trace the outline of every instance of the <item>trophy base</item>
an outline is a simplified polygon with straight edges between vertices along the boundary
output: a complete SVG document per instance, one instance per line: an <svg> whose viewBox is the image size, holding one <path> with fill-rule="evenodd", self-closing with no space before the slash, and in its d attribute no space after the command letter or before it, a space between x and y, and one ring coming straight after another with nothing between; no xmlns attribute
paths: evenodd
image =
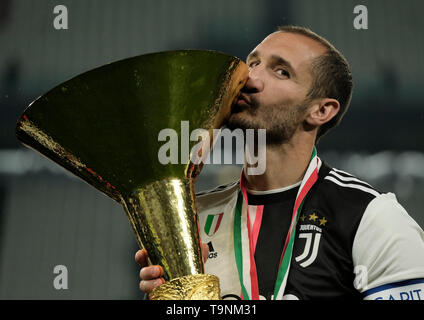
<svg viewBox="0 0 424 320"><path fill-rule="evenodd" d="M218 277L208 274L196 274L176 278L169 281L154 289L149 295L149 299L154 300L221 300L219 282Z"/></svg>

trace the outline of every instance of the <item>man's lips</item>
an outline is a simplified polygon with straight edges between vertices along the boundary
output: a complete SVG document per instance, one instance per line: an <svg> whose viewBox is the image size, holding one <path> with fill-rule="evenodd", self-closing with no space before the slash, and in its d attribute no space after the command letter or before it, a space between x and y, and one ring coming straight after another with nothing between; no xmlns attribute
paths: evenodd
<svg viewBox="0 0 424 320"><path fill-rule="evenodd" d="M242 107L248 106L252 105L251 104L248 98L245 94L241 93L240 94L237 99L235 104Z"/></svg>

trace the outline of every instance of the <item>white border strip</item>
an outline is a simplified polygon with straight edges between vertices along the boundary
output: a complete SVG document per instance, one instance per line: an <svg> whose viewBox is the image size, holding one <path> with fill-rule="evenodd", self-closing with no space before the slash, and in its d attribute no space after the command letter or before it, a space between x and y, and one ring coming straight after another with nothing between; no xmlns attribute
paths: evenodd
<svg viewBox="0 0 424 320"><path fill-rule="evenodd" d="M381 195L379 193L372 189L360 185L348 183L343 183L337 180L334 177L328 176L323 179L325 180L329 180L340 186L344 187L348 187L358 189L362 191L367 192L377 197L377 196Z"/></svg>
<svg viewBox="0 0 424 320"><path fill-rule="evenodd" d="M353 181L365 184L372 188L373 187L369 184L356 178L352 176L348 177L343 176L332 170L328 173L330 174L340 179L340 180L347 181Z"/></svg>

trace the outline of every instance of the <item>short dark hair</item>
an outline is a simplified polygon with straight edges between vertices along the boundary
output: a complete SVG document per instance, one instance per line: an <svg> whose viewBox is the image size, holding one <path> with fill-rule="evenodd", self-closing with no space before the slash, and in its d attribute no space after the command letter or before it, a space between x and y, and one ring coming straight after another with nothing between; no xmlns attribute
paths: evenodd
<svg viewBox="0 0 424 320"><path fill-rule="evenodd" d="M353 82L351 70L349 64L346 59L329 41L305 27L288 25L278 27L278 31L303 35L311 39L316 41L326 48L326 53L314 59L311 64L311 69L313 76L313 82L307 96L311 100L317 98L332 98L337 100L340 105L340 109L337 115L328 122L324 124L318 129L317 140L339 123L349 107L352 96Z"/></svg>

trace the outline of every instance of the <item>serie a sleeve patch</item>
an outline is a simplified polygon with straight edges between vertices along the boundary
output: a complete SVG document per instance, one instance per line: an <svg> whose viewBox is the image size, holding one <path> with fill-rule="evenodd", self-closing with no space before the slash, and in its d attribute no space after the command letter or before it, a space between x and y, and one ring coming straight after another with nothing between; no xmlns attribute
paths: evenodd
<svg viewBox="0 0 424 320"><path fill-rule="evenodd" d="M414 279L412 280L403 281L384 285L365 291L363 294L364 300L424 300L424 279Z"/></svg>

